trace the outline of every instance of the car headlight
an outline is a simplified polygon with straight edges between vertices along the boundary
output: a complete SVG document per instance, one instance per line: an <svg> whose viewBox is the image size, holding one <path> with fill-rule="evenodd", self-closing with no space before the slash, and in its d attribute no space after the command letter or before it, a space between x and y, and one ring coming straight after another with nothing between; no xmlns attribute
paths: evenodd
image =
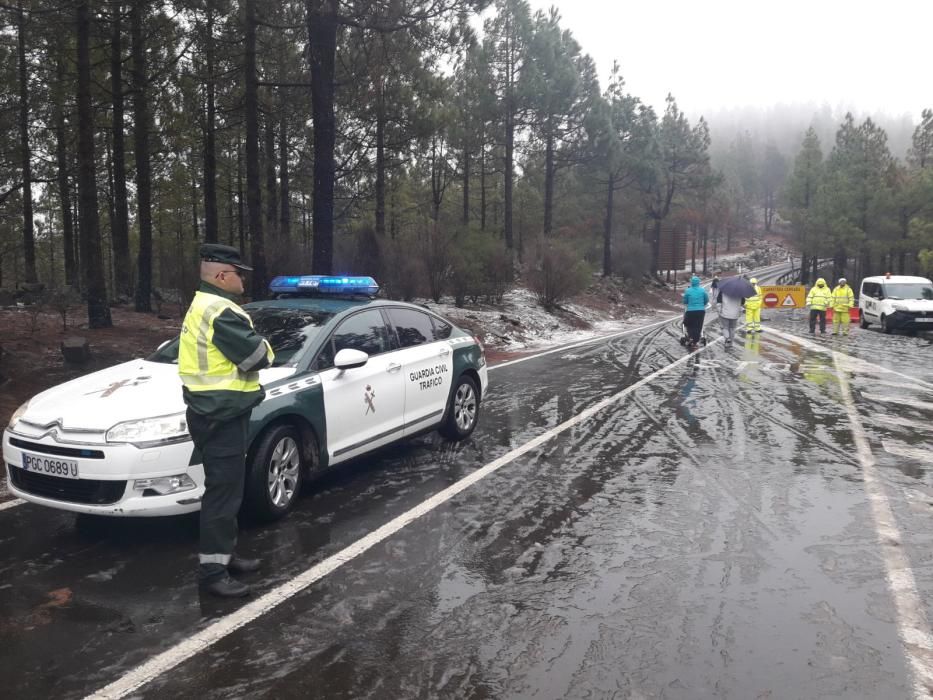
<svg viewBox="0 0 933 700"><path fill-rule="evenodd" d="M106 434L106 442L111 443L128 443L140 447L145 447L182 442L190 439L187 427L185 413L175 414L120 423L109 429Z"/></svg>
<svg viewBox="0 0 933 700"><path fill-rule="evenodd" d="M193 489L197 486L193 480L186 474L181 474L165 477L159 477L134 480L133 485L135 490L144 491L143 496L152 495L166 495Z"/></svg>
<svg viewBox="0 0 933 700"><path fill-rule="evenodd" d="M892 304L892 309L895 311L904 312L908 311L908 309L905 305L901 304Z"/></svg>
<svg viewBox="0 0 933 700"><path fill-rule="evenodd" d="M26 411L28 408L30 402L26 401L15 410L10 419L7 427L12 430L16 424Z"/></svg>

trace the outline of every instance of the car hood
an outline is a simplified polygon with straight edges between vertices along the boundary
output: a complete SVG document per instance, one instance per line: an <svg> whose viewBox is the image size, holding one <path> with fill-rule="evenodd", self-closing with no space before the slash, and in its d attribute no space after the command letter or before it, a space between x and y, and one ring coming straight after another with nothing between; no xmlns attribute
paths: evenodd
<svg viewBox="0 0 933 700"><path fill-rule="evenodd" d="M177 365L139 360L133 360L96 372L78 378L51 388L32 398L21 420L37 427L44 427L57 423L64 429L104 431L121 422L178 413L185 410ZM265 384L294 374L294 368L283 367L260 370L260 381Z"/></svg>
<svg viewBox="0 0 933 700"><path fill-rule="evenodd" d="M933 301L927 300L899 300L891 299L891 304L894 306L904 307L911 312L928 312L933 311Z"/></svg>

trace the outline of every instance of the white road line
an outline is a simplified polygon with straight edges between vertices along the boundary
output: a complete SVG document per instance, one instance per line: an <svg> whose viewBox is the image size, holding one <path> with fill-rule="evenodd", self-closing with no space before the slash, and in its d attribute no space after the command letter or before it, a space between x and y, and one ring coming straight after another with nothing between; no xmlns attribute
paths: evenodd
<svg viewBox="0 0 933 700"><path fill-rule="evenodd" d="M896 608L898 631L912 676L913 696L917 698L928 698L933 685L933 641L909 560L903 550L903 541L881 479L864 429L860 422L846 373L842 365L846 356L833 351L833 358L858 457L862 467L863 478L885 565L888 586Z"/></svg>
<svg viewBox="0 0 933 700"><path fill-rule="evenodd" d="M847 368L859 371L872 371L867 368L887 374L891 374L901 377L927 389L933 390L933 384L920 379L862 359L821 345L800 336L768 327L764 334L772 334L816 351L834 356L838 354L848 366Z"/></svg>
<svg viewBox="0 0 933 700"><path fill-rule="evenodd" d="M674 316L654 323L633 328L610 334L598 336L585 340L512 360L489 366L489 370L497 369L555 353L562 352L579 347L601 341L609 340L672 322L681 317Z"/></svg>
<svg viewBox="0 0 933 700"><path fill-rule="evenodd" d="M922 449L885 440L882 440L881 443L884 450L891 454L928 463L933 463L933 453L928 449Z"/></svg>
<svg viewBox="0 0 933 700"><path fill-rule="evenodd" d="M6 510L26 503L26 500L16 498L0 503L0 511Z"/></svg>
<svg viewBox="0 0 933 700"><path fill-rule="evenodd" d="M110 700L127 696L162 674L174 668L302 591L346 563L352 560L497 470L576 425L587 420L656 378L689 361L698 353L714 345L715 341L660 369L626 388L602 400L573 417L491 462L338 552L227 616L220 619L204 629L154 657L107 686L88 696L88 700Z"/></svg>

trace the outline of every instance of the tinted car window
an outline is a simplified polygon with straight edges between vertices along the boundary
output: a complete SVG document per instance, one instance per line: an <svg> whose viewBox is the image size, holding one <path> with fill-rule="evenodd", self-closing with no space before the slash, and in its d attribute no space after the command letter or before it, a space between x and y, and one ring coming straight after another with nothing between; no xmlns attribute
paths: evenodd
<svg viewBox="0 0 933 700"><path fill-rule="evenodd" d="M325 369L331 367L336 353L343 349L353 349L362 351L370 355L378 355L391 349L389 344L388 331L383 320L382 314L377 310L368 310L354 315L343 322L337 329L328 343L321 351L315 364L316 369Z"/></svg>
<svg viewBox="0 0 933 700"><path fill-rule="evenodd" d="M445 340L450 338L453 329L452 325L437 318L432 317L434 328L434 334L433 336L434 340Z"/></svg>
<svg viewBox="0 0 933 700"><path fill-rule="evenodd" d="M433 342L435 332L431 317L427 314L410 309L390 309L388 313L397 334L401 347L413 347L424 343Z"/></svg>
<svg viewBox="0 0 933 700"><path fill-rule="evenodd" d="M862 294L867 297L871 297L873 298L877 297L878 291L878 285L875 283L867 282L863 284Z"/></svg>
<svg viewBox="0 0 933 700"><path fill-rule="evenodd" d="M332 317L332 313L311 309L275 307L244 309L249 313L257 333L268 339L275 354L274 366L293 366L319 332L321 327ZM146 358L151 361L174 364L178 361L178 338Z"/></svg>
<svg viewBox="0 0 933 700"><path fill-rule="evenodd" d="M898 300L933 300L933 287L926 284L916 283L884 283L884 290L886 298Z"/></svg>

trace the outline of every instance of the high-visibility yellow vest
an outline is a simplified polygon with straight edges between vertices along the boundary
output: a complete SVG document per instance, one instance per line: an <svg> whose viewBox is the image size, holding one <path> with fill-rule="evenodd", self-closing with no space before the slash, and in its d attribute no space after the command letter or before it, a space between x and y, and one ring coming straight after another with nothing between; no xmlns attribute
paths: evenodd
<svg viewBox="0 0 933 700"><path fill-rule="evenodd" d="M757 284L753 285L755 290L755 295L745 299L745 308L748 310L756 310L762 307L762 292L760 287Z"/></svg>
<svg viewBox="0 0 933 700"><path fill-rule="evenodd" d="M832 296L831 292L827 286L822 287L814 286L810 291L806 300L811 309L816 310L824 310L832 303Z"/></svg>
<svg viewBox="0 0 933 700"><path fill-rule="evenodd" d="M837 285L832 291L833 303L833 311L847 311L854 306L854 294L852 288L847 285L844 287Z"/></svg>
<svg viewBox="0 0 933 700"><path fill-rule="evenodd" d="M185 387L191 391L225 391L254 392L260 390L259 371L243 372L213 345L213 321L224 311L228 309L241 316L252 328L252 322L248 315L234 302L221 296L197 291L184 320L179 345L179 374Z"/></svg>

